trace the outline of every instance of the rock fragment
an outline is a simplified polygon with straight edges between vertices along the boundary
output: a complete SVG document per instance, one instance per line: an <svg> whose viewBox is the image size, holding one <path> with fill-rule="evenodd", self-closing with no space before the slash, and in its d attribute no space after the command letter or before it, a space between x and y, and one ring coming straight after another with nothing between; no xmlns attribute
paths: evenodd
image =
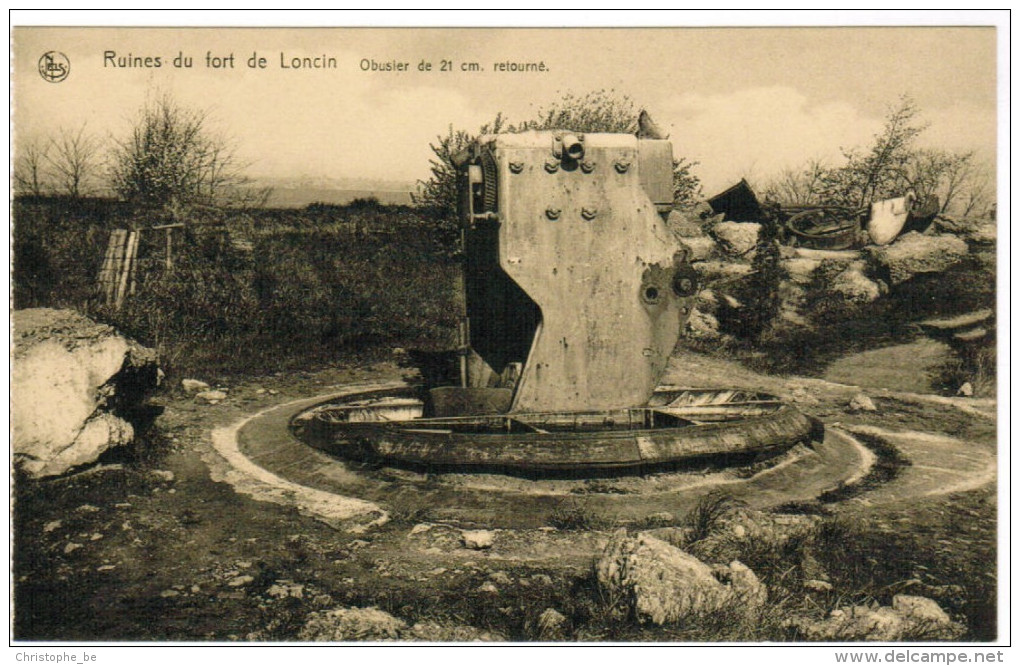
<svg viewBox="0 0 1020 666"><path fill-rule="evenodd" d="M871 398L862 393L860 393L853 396L848 406L851 411L859 411L874 412L878 410Z"/></svg>
<svg viewBox="0 0 1020 666"><path fill-rule="evenodd" d="M495 535L494 531L484 530L464 530L461 535L462 542L465 548L476 550L488 549L492 547L494 543Z"/></svg>
<svg viewBox="0 0 1020 666"><path fill-rule="evenodd" d="M206 382L194 379L190 379L186 378L181 380L181 388L189 395L195 394L209 389L210 385Z"/></svg>

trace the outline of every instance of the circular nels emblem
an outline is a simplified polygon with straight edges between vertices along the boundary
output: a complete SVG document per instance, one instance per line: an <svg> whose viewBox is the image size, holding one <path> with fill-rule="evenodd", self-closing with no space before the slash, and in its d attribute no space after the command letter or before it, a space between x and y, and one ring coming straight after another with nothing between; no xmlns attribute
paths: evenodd
<svg viewBox="0 0 1020 666"><path fill-rule="evenodd" d="M50 51L43 54L39 61L38 65L39 73L44 80L54 83L60 82L68 77L70 70L70 62L66 55L57 51Z"/></svg>

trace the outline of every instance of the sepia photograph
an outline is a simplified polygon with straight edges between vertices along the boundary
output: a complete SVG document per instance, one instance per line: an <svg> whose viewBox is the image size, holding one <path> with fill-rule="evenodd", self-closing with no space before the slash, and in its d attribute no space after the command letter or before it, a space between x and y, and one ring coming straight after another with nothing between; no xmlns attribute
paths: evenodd
<svg viewBox="0 0 1020 666"><path fill-rule="evenodd" d="M507 24L357 22L340 11L310 26L301 15L252 26L241 12L219 12L211 25L159 24L141 12L69 23L46 11L10 28L10 640L21 661L49 661L44 645L405 645L418 646L747 645L831 646L823 660L858 661L868 646L879 661L1000 662L1009 640L1008 458L1007 369L997 351L999 308L999 214L1007 216L1009 12L827 13L829 23L759 12L751 16L638 13L611 25L543 27L512 11Z"/></svg>

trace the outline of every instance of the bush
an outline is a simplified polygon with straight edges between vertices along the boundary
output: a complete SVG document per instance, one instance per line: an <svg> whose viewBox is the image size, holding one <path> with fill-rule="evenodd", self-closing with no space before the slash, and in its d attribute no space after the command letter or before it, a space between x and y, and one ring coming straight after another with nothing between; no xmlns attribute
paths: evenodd
<svg viewBox="0 0 1020 666"><path fill-rule="evenodd" d="M148 226L151 220L136 218L128 207L112 202L81 200L72 205L62 200L15 201L15 307L74 307L160 351L164 368L170 373L198 372L205 373L272 372L334 361L341 355L394 347L449 348L456 325L456 268L439 249L432 225L410 208L362 202L352 207L333 207L313 217L301 211L191 212L186 229L175 233L173 268L164 267L163 233L143 232L139 248L136 292L118 312L100 302L94 290L111 229Z"/></svg>

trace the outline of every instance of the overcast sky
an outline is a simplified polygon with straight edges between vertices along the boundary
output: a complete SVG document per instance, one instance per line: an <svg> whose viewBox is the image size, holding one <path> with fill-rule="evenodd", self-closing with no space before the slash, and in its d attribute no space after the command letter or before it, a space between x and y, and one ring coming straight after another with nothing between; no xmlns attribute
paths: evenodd
<svg viewBox="0 0 1020 666"><path fill-rule="evenodd" d="M216 126L233 138L254 175L413 180L428 177L429 142L449 126L473 130L502 110L512 120L524 120L567 92L613 89L648 110L671 135L675 153L700 161L699 173L709 194L746 175L757 180L812 158L838 158L840 148L864 144L880 129L886 109L904 93L913 96L930 126L923 141L944 148L978 151L991 159L996 145L996 33L994 28L601 29L239 29L15 28L13 40L15 144L86 124L88 131L104 137L124 135L139 107L156 91L170 91L182 104L209 110ZM58 84L44 80L38 72L39 58L47 51L60 51L71 61L70 75ZM280 69L283 58L335 57L336 69ZM161 57L161 68L113 67L103 54L109 50L121 57ZM493 72L495 62L544 62L547 72ZM364 60L409 62L407 72L361 71ZM234 54L234 68L207 69L206 53L220 57ZM266 69L252 70L244 64L254 51L268 60ZM180 53L193 58L192 69L174 69L171 60ZM463 72L460 64L475 62L485 71ZM442 59L453 61L453 72L438 72ZM417 71L421 59L434 64L431 72Z"/></svg>

